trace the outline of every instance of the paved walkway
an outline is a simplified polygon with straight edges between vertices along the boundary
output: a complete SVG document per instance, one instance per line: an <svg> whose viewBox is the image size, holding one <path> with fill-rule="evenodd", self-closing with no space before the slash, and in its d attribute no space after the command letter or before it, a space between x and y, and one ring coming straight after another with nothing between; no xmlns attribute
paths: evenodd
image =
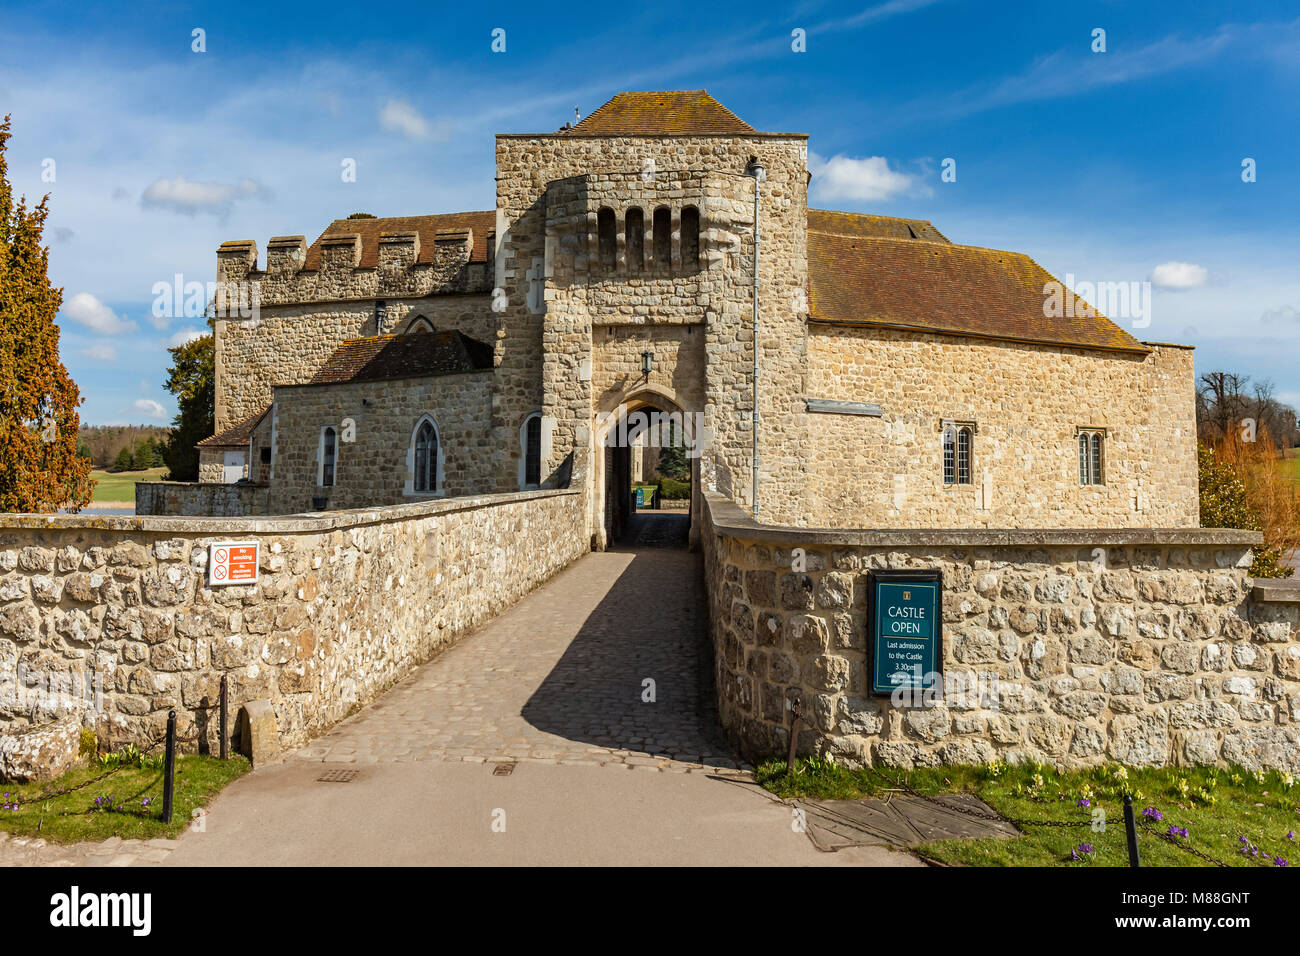
<svg viewBox="0 0 1300 956"><path fill-rule="evenodd" d="M715 716L699 555L647 543L677 543L687 529L685 516L655 514L636 517L629 537L636 549L589 554L516 605L407 677L370 705L282 762L237 780L212 803L203 832L187 832L179 841L61 847L13 838L0 842L0 863L225 865L448 864L852 864L917 865L915 858L874 846L821 854L792 823L792 809L758 788L721 739ZM337 769L357 771L348 782L324 782L320 777ZM502 763L514 765L507 777L492 773Z"/></svg>
<svg viewBox="0 0 1300 956"><path fill-rule="evenodd" d="M295 754L294 759L344 765L446 759L480 762L514 760L597 765L615 763L677 769L736 766L716 729L699 556L673 548L593 553L393 687L388 693Z"/></svg>

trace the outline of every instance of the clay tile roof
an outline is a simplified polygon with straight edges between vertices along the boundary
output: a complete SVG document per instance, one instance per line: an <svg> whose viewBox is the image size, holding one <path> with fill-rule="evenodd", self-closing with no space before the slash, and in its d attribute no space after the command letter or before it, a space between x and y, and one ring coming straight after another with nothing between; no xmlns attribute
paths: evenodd
<svg viewBox="0 0 1300 956"><path fill-rule="evenodd" d="M563 135L619 136L664 135L755 134L755 130L703 90L686 91L620 92L569 130L564 130Z"/></svg>
<svg viewBox="0 0 1300 956"><path fill-rule="evenodd" d="M314 270L320 267L320 249L322 241L328 237L359 234L362 242L360 265L366 268L377 268L379 240L382 234L399 233L418 233L420 242L418 263L426 264L434 262L436 240L440 232L472 230L473 242L470 261L474 263L485 263L488 259L488 236L496 227L496 210L487 210L407 217L340 219L333 221L307 250L304 268Z"/></svg>
<svg viewBox="0 0 1300 956"><path fill-rule="evenodd" d="M457 331L443 331L369 337L346 341L335 350L309 384L328 384L450 374L493 368L492 348Z"/></svg>
<svg viewBox="0 0 1300 956"><path fill-rule="evenodd" d="M824 210L817 210L809 208L807 212L808 231L851 236L905 239L922 239L946 242L950 241L928 221Z"/></svg>
<svg viewBox="0 0 1300 956"><path fill-rule="evenodd" d="M1150 352L1138 340L1065 290L1066 297L1073 301L1073 316L1046 317L1044 284L1057 281L1036 262L1023 254L953 244L947 241L903 241L873 236L823 233L810 229L808 234L809 318L820 322L863 324L1006 340L1142 353Z"/></svg>
<svg viewBox="0 0 1300 956"><path fill-rule="evenodd" d="M259 412L240 421L223 431L198 442L195 447L238 447L247 445L256 426L260 423L270 410L270 404Z"/></svg>

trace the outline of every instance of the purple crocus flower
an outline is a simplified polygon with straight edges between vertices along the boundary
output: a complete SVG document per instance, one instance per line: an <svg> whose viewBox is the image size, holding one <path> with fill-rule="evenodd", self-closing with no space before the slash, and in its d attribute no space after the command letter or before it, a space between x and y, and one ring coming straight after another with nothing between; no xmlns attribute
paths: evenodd
<svg viewBox="0 0 1300 956"><path fill-rule="evenodd" d="M1281 867L1285 867L1289 866L1289 861L1284 858L1276 857L1273 861L1275 865Z"/></svg>
<svg viewBox="0 0 1300 956"><path fill-rule="evenodd" d="M1089 799L1085 798L1080 798L1077 802L1077 806L1081 807L1086 808L1090 807L1090 803Z"/></svg>
<svg viewBox="0 0 1300 956"><path fill-rule="evenodd" d="M1163 820L1163 813L1153 807L1147 807L1142 811L1142 815L1158 822Z"/></svg>

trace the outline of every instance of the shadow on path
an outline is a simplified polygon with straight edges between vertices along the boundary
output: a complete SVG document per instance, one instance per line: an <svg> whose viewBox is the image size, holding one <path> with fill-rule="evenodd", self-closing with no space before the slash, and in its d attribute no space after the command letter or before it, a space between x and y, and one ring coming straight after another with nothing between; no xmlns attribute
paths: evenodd
<svg viewBox="0 0 1300 956"><path fill-rule="evenodd" d="M613 550L636 554L577 632L565 651L521 711L525 720L541 731L593 745L691 761L730 755L718 726L713 690L713 656L708 634L701 557L682 550L690 524L687 515L649 512L632 516L624 545Z"/></svg>

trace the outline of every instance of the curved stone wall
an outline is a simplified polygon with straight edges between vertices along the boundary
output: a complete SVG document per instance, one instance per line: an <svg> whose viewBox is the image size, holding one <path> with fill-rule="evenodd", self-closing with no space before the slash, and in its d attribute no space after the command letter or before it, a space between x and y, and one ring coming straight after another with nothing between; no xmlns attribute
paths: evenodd
<svg viewBox="0 0 1300 956"><path fill-rule="evenodd" d="M1300 770L1300 587L1254 585L1246 571L1257 533L1221 530L817 531L757 525L729 501L708 495L702 530L720 717L733 743L751 760L785 754L796 700L803 714L797 748L856 765L871 763L902 766L1032 760L1068 767L1114 761L1137 765L1227 764ZM944 700L925 707L867 694L867 571L936 568L943 572Z"/></svg>
<svg viewBox="0 0 1300 956"><path fill-rule="evenodd" d="M181 738L199 737L202 747L217 749L217 691L222 674L229 677L231 718L245 700L270 699L283 745L298 745L319 734L464 633L497 614L585 552L580 495L573 491L555 490L451 499L433 503L305 516L246 519L0 515L0 730L46 722L73 712L107 744L151 743L163 733L169 708L178 710ZM260 543L260 581L255 585L207 586L208 545L219 541Z"/></svg>

